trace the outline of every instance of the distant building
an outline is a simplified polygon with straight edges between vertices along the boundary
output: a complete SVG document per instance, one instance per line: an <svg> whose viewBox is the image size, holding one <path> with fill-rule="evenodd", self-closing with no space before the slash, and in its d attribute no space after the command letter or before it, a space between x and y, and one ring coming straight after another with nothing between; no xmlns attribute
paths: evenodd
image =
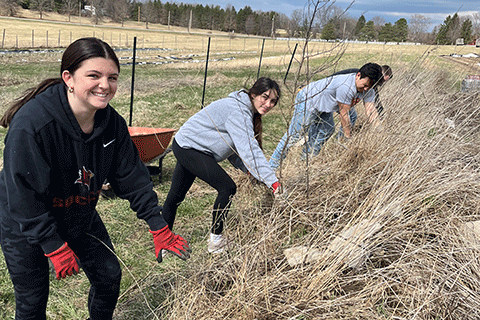
<svg viewBox="0 0 480 320"><path fill-rule="evenodd" d="M464 39L462 38L457 38L456 41L456 45L464 45Z"/></svg>
<svg viewBox="0 0 480 320"><path fill-rule="evenodd" d="M96 8L93 6L89 5L85 5L84 8L85 11L90 13L91 15L95 15L96 13Z"/></svg>

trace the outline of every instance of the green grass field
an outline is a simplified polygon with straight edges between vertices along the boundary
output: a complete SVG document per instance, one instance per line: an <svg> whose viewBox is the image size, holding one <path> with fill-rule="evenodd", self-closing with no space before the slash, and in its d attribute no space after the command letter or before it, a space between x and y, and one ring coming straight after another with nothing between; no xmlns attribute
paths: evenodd
<svg viewBox="0 0 480 320"><path fill-rule="evenodd" d="M155 260L153 243L146 224L138 219L124 200L99 200L98 209L110 233L123 269L122 290L114 319L477 319L480 294L478 243L461 231L465 222L479 219L480 209L478 141L479 112L478 95L459 93L461 80L468 74L480 74L475 58L459 63L441 57L453 53L480 53L480 49L472 47L440 47L370 44L311 43L306 51L300 42L285 84L283 80L296 42L267 39L260 74L282 81L283 96L278 106L264 117L264 149L268 159L289 124L296 89L342 68L358 67L369 61L391 65L395 75L381 94L387 113L380 132L373 131L364 120L362 107L357 108L361 119L346 150L332 139L318 157L306 163L298 161L298 152L292 151L280 173L282 183L288 191L288 198L273 199L266 188L251 181L224 163L239 187L228 221L226 235L234 242L228 253L213 257L207 253L206 246L215 191L197 180L179 209L175 230L189 240L193 249L192 257L187 263L170 256L160 265ZM152 47L156 50L139 51L135 75L133 125L177 129L201 107L204 78L207 34L191 34L151 27L148 31L134 25L119 31L118 26L72 26L67 27L74 36L101 35L116 48L122 64L119 90L111 103L128 121L131 95L131 44L117 45L114 40L119 33L138 38L140 48ZM207 104L245 86L252 85L258 73L261 38L230 38L225 34L214 37L204 99ZM13 99L45 78L58 76L62 48L47 52L9 53L0 55L0 110L2 114ZM332 255L323 255L317 262L290 267L282 250L300 244L324 251L341 231L364 220L382 223L382 230L371 237L361 236L361 245L371 253L360 269L348 268L348 257L354 254L346 246ZM60 281L52 277L47 319L87 319L86 303L89 285L84 273ZM0 28L24 33L22 45L27 48L32 29L58 36L67 28L52 22L34 22L0 18ZM13 319L15 304L12 285L2 256L0 260L0 319ZM161 204L168 192L175 160L170 153L163 161L163 180L154 179ZM148 61L166 62L157 56L179 56L193 54L193 60L164 64L147 64ZM0 127L0 155L7 130ZM455 130L445 126L445 117L456 122Z"/></svg>

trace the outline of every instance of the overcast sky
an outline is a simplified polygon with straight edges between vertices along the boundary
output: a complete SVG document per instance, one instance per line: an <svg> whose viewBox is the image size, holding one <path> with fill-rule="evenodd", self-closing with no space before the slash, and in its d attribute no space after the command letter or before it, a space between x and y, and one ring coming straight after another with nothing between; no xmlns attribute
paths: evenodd
<svg viewBox="0 0 480 320"><path fill-rule="evenodd" d="M347 12L350 17L358 18L363 14L367 21L376 16L380 16L387 22L393 23L401 18L405 18L409 23L412 14L420 14L429 18L431 24L430 29L444 22L445 18L449 15L457 13L461 16L469 15L475 12L480 12L480 1L476 0L370 0L355 0L351 7ZM233 5L237 11L249 5L254 11L260 10L263 11L274 11L286 14L289 18L292 12L296 9L304 10L308 3L308 0L201 0L194 0L170 1L166 0L163 2L171 2L210 5L218 5L222 8L226 8L228 4ZM345 9L353 2L349 0L338 0L334 2L335 6Z"/></svg>

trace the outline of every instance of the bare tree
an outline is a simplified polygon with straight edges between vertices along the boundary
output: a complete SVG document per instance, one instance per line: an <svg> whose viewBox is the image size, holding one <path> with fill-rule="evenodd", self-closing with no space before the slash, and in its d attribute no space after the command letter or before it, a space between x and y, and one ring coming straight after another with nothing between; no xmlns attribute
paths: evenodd
<svg viewBox="0 0 480 320"><path fill-rule="evenodd" d="M318 8L318 11L315 16L314 24L316 28L323 29L327 23L333 19L335 17L337 17L343 14L343 9L340 8L334 5L335 1L321 0L323 1L318 1L323 3L323 5Z"/></svg>
<svg viewBox="0 0 480 320"><path fill-rule="evenodd" d="M480 12L477 12L470 15L470 19L472 23L472 32L476 37L480 37Z"/></svg>
<svg viewBox="0 0 480 320"><path fill-rule="evenodd" d="M39 15L40 19L43 19L43 14L47 11L51 10L52 7L53 9L53 0L32 0L31 3L31 7L39 12Z"/></svg>
<svg viewBox="0 0 480 320"><path fill-rule="evenodd" d="M91 5L92 13L92 21L96 26L100 22L102 21L104 14L103 15L105 8L104 6L105 2L104 0L90 0L87 2Z"/></svg>
<svg viewBox="0 0 480 320"><path fill-rule="evenodd" d="M236 14L235 9L231 4L227 4L226 8L225 10L226 14L224 22L224 29L227 31L231 31L236 29Z"/></svg>
<svg viewBox="0 0 480 320"><path fill-rule="evenodd" d="M255 18L253 14L250 14L247 18L245 24L245 30L247 34L254 34L255 32L256 25L255 20Z"/></svg>
<svg viewBox="0 0 480 320"><path fill-rule="evenodd" d="M114 22L120 22L124 27L124 21L128 19L130 17L131 13L131 4L130 0L106 0L105 2L106 12L111 18Z"/></svg>
<svg viewBox="0 0 480 320"><path fill-rule="evenodd" d="M18 6L17 1L13 0L0 0L0 14L2 15L14 17L17 13L18 12L17 7Z"/></svg>
<svg viewBox="0 0 480 320"><path fill-rule="evenodd" d="M152 1L150 1L143 4L141 9L142 11L142 19L145 21L146 29L148 29L148 23L153 23L157 15L154 4Z"/></svg>
<svg viewBox="0 0 480 320"><path fill-rule="evenodd" d="M301 9L297 9L292 12L290 20L290 24L289 31L290 36L298 36L299 33L304 20L304 13Z"/></svg>
<svg viewBox="0 0 480 320"><path fill-rule="evenodd" d="M419 14L413 14L411 17L410 22L408 26L409 33L409 37L412 41L425 43L427 39L428 35L428 29L430 18L427 17Z"/></svg>
<svg viewBox="0 0 480 320"><path fill-rule="evenodd" d="M371 19L373 22L375 26L375 27L379 27L384 26L386 22L385 21L381 16L376 16Z"/></svg>
<svg viewBox="0 0 480 320"><path fill-rule="evenodd" d="M301 87L307 84L312 80L314 76L328 69L334 70L342 57L346 49L346 44L341 42L325 50L317 51L313 54L310 50L310 45L311 39L314 34L314 22L318 19L317 15L325 13L329 0L309 0L304 13L300 15L304 22L302 26L305 39L301 47L300 59L296 59L298 66L293 81L287 82L287 75L284 81L287 91L292 92L292 97L296 96L295 92ZM310 66L310 60L319 56L326 57L320 65ZM307 169L306 176L306 184L307 194L309 194L309 175L308 171L309 165L309 158L308 153L305 160ZM347 9L337 16L337 18L342 17L343 13L350 8L351 4ZM279 174L281 178L282 173L280 168ZM305 142L308 137L304 136Z"/></svg>
<svg viewBox="0 0 480 320"><path fill-rule="evenodd" d="M63 14L64 13L68 15L68 21L71 21L71 15L77 12L78 8L78 1L76 0L63 0L62 7Z"/></svg>

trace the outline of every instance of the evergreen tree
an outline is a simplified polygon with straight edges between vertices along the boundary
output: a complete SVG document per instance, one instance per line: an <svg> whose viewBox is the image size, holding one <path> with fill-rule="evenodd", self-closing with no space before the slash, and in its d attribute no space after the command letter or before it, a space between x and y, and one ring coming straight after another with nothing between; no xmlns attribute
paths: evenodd
<svg viewBox="0 0 480 320"><path fill-rule="evenodd" d="M464 40L464 43L467 44L471 42L472 40L472 31L473 25L470 19L466 19L463 23L461 29L461 36Z"/></svg>
<svg viewBox="0 0 480 320"><path fill-rule="evenodd" d="M321 36L322 39L329 40L334 40L335 38L335 25L333 21L331 19L325 26L322 31Z"/></svg>
<svg viewBox="0 0 480 320"><path fill-rule="evenodd" d="M371 19L370 21L367 22L361 30L359 40L366 41L371 41L376 40L376 35L374 23Z"/></svg>
<svg viewBox="0 0 480 320"><path fill-rule="evenodd" d="M384 42L390 42L395 41L394 29L392 24L391 23L387 23L382 27L381 28L378 36L378 40Z"/></svg>
<svg viewBox="0 0 480 320"><path fill-rule="evenodd" d="M436 41L436 43L442 45L451 44L451 43L447 37L447 33L448 31L451 27L452 22L452 18L449 14L442 25L440 25L440 28L437 34Z"/></svg>
<svg viewBox="0 0 480 320"><path fill-rule="evenodd" d="M365 26L366 20L364 16L362 14L357 21L357 23L354 30L354 36L356 37L360 36L362 28Z"/></svg>
<svg viewBox="0 0 480 320"><path fill-rule="evenodd" d="M237 31L241 33L246 33L246 25L247 19L250 15L254 14L253 13L252 9L248 6L245 6L245 8L241 9L238 11L236 24L237 24Z"/></svg>
<svg viewBox="0 0 480 320"><path fill-rule="evenodd" d="M404 42L407 40L408 34L408 24L406 19L404 18L400 18L402 19L397 20L394 25L393 27L395 39L393 40L399 42Z"/></svg>

